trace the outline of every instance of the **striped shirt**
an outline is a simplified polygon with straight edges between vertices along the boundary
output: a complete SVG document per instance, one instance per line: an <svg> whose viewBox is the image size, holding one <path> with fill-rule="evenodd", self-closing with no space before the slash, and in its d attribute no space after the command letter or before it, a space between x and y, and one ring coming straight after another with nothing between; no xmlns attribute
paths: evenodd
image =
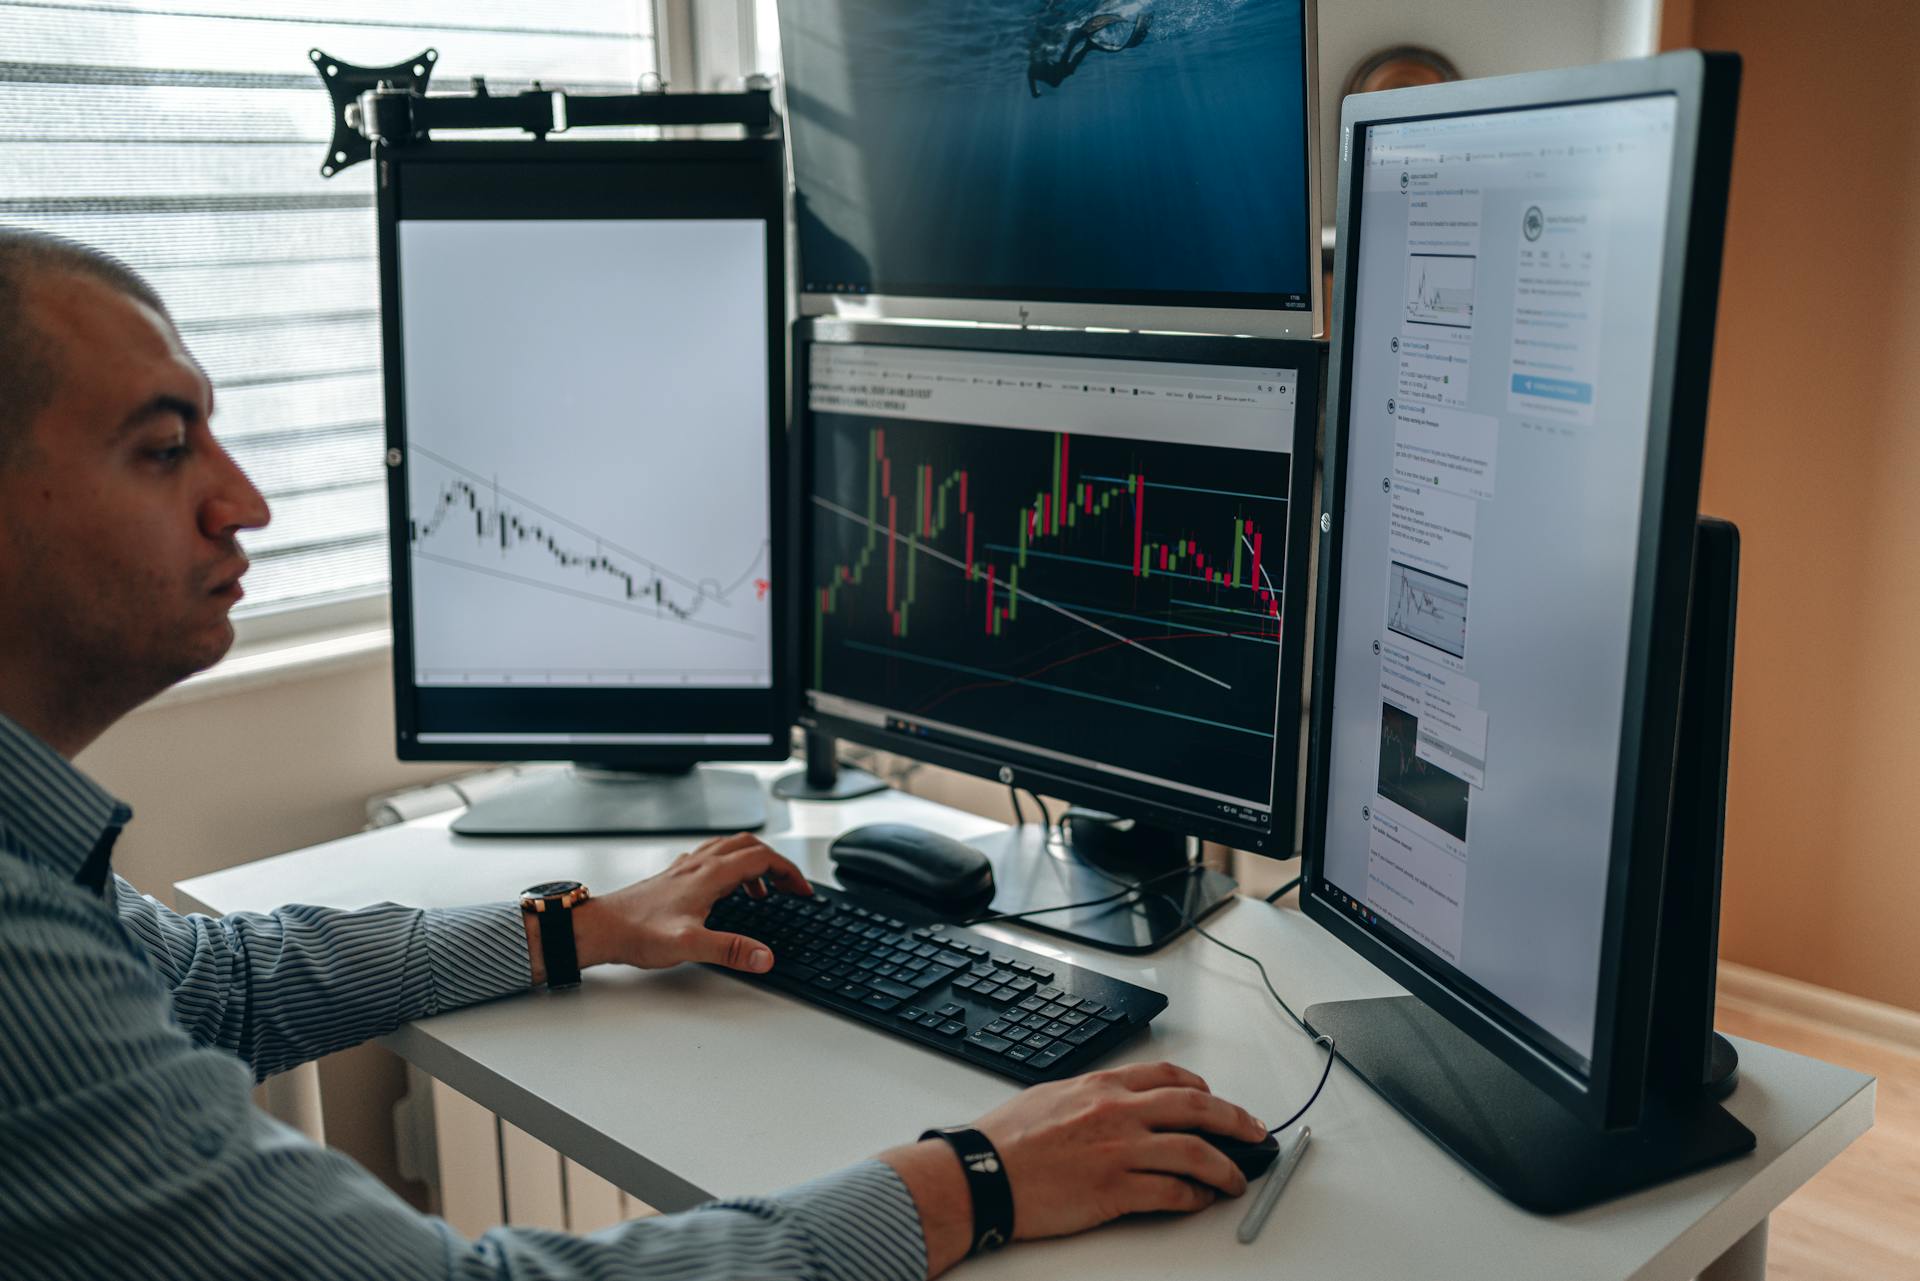
<svg viewBox="0 0 1920 1281"><path fill-rule="evenodd" d="M470 1240L409 1206L348 1158L310 1141L251 1106L249 1083L426 1016L526 989L531 972L517 904L426 911L385 904L350 912L306 906L216 918L176 914L107 871L112 842L132 812L30 733L0 714L0 1260L7 1278L313 1277L318 1278L923 1278L927 1261L917 1211L892 1167L872 1160L772 1196L714 1202L683 1214L630 1222L587 1237L504 1227Z"/></svg>

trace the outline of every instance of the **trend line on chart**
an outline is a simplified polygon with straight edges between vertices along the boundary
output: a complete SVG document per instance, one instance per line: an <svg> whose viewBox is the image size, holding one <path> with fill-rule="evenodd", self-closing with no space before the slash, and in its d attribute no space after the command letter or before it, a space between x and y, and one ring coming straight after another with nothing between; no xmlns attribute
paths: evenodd
<svg viewBox="0 0 1920 1281"><path fill-rule="evenodd" d="M910 480L910 522L905 524L883 428L868 429L866 515L816 494L815 505L866 528L865 542L850 562L835 565L815 597L815 678L821 680L825 619L842 610L842 593L863 587L869 573L885 572L885 614L890 636L907 638L920 587L918 565L923 555L960 570L966 583L984 582L987 594L980 628L996 638L1018 621L1021 602L1029 601L1226 690L1233 686L1021 586L1021 572L1033 558L1071 560L1140 578L1184 578L1215 587L1245 587L1253 593L1261 615L1278 628L1282 603L1263 564L1265 532L1248 517L1232 517L1231 556L1210 563L1198 537L1148 539L1146 532L1147 477L1137 472L1121 477L1072 476L1070 434L1053 433L1051 482L1011 516L1010 542L982 542L977 513L969 504L969 470L961 466L939 476L930 464L916 464ZM1051 550L1080 526L1131 516L1130 560L1099 560ZM1236 496L1283 502L1268 495L1244 494ZM954 545L953 552L934 545L941 540Z"/></svg>
<svg viewBox="0 0 1920 1281"><path fill-rule="evenodd" d="M442 484L428 516L409 521L409 546L423 559L578 598L620 607L750 640L751 634L701 620L700 615L711 607L730 608L732 595L753 578L757 596L765 597L768 581L754 576L764 565L769 550L763 542L744 571L727 585L713 579L697 581L677 573L416 444L414 451L455 473L455 478ZM503 561L514 550L530 547L545 556L555 569L577 573L585 585L548 581L462 558L432 553L429 546L454 538L461 529L468 530L479 547L496 552ZM593 542L593 551L585 550L567 533ZM611 590L591 591L593 583Z"/></svg>

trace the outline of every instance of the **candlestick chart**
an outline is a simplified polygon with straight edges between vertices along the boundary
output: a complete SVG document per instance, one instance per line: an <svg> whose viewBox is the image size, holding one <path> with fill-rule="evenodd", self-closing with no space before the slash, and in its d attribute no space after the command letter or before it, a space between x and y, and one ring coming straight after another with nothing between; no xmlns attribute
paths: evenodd
<svg viewBox="0 0 1920 1281"><path fill-rule="evenodd" d="M817 419L811 500L813 534L809 661L813 688L884 709L915 723L952 726L1250 799L1270 796L1282 630L1291 619L1284 591L1291 458L1284 453L1041 431L823 415Z"/></svg>

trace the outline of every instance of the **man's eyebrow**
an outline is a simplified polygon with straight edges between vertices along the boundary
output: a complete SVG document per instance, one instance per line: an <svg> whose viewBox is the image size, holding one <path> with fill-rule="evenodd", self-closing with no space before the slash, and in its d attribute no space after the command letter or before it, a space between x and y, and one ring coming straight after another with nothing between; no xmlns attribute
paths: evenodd
<svg viewBox="0 0 1920 1281"><path fill-rule="evenodd" d="M156 417L167 415L177 416L187 423L197 422L201 414L200 406L191 400L170 394L162 393L153 397L134 410L120 425L117 434L126 434Z"/></svg>

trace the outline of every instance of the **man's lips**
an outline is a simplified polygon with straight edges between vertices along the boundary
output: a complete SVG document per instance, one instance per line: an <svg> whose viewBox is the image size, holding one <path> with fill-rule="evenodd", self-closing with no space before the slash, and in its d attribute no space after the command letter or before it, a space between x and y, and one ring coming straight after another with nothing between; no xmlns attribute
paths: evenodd
<svg viewBox="0 0 1920 1281"><path fill-rule="evenodd" d="M250 562L243 559L236 566L224 568L216 577L209 594L220 596L231 596L236 599L245 594L241 584L241 579L250 566Z"/></svg>

